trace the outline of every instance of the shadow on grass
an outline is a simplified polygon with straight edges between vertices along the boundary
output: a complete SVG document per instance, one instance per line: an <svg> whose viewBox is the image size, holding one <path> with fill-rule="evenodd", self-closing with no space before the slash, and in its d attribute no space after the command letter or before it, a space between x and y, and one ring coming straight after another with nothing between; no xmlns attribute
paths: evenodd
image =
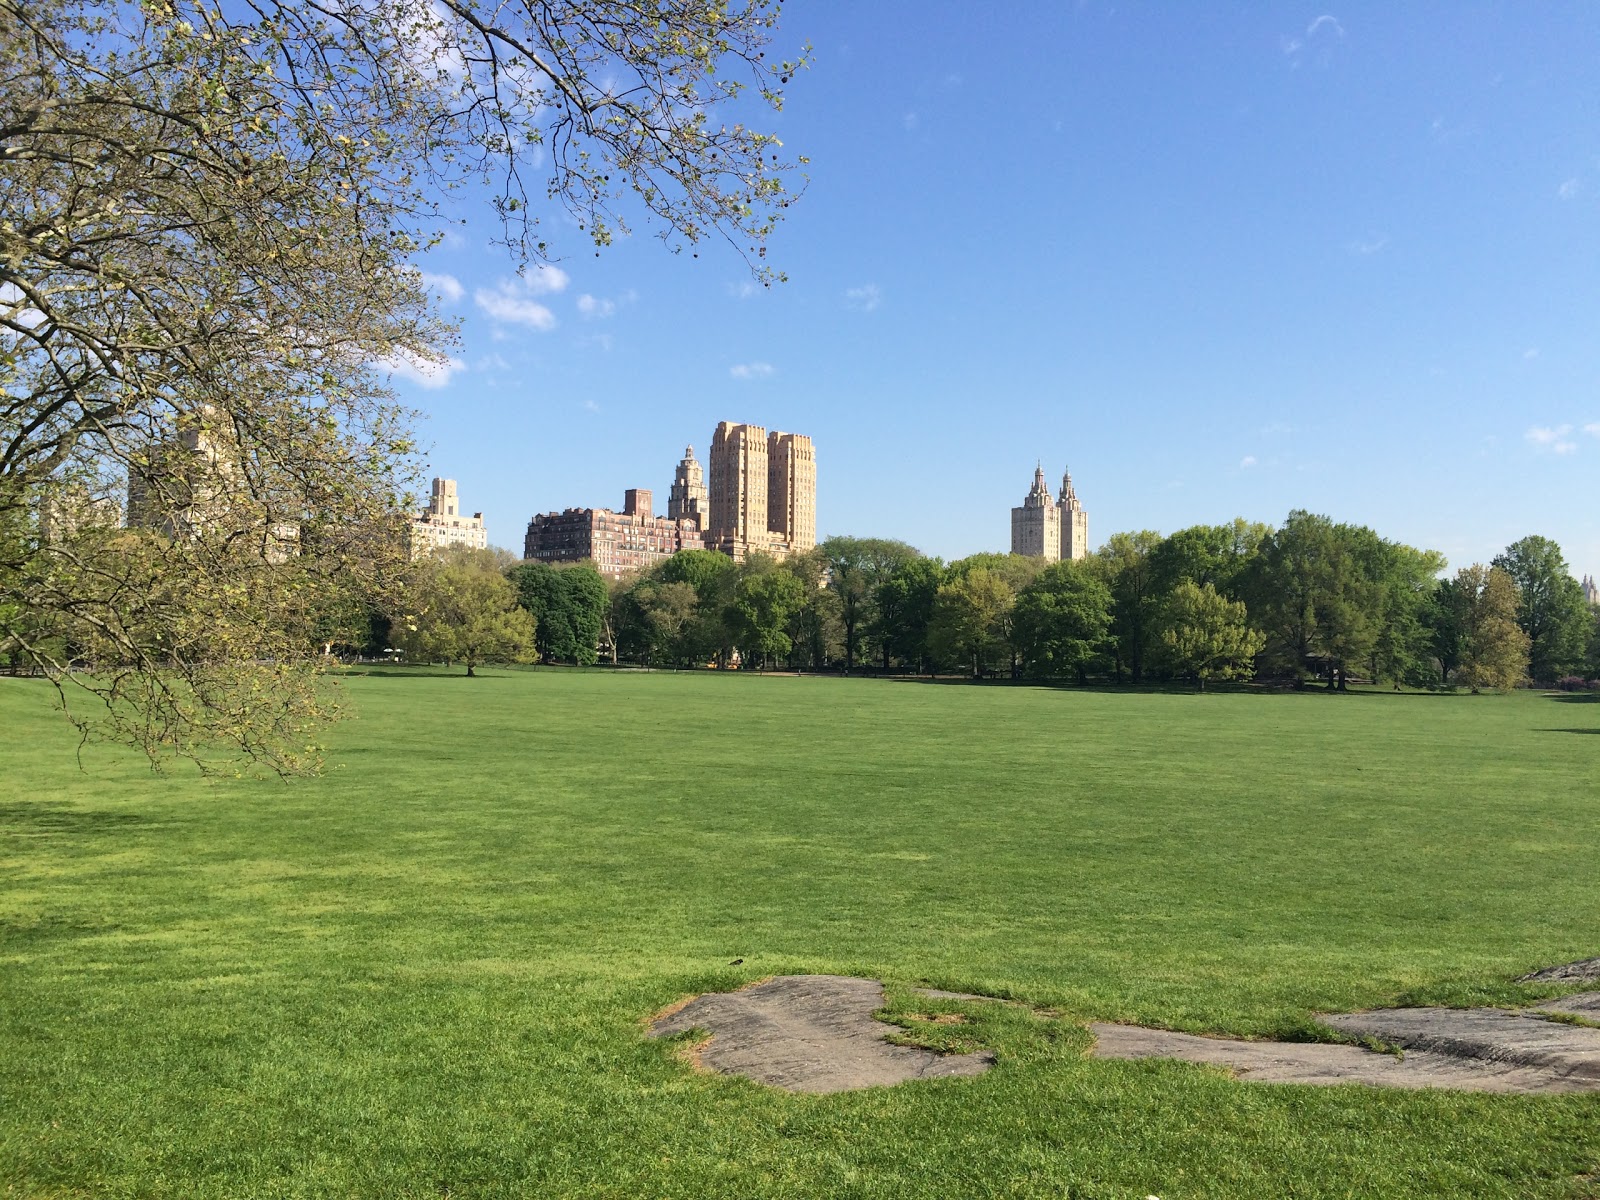
<svg viewBox="0 0 1600 1200"><path fill-rule="evenodd" d="M1591 692L1587 693L1547 693L1546 698L1560 703L1575 704L1595 704L1600 703L1600 692Z"/></svg>
<svg viewBox="0 0 1600 1200"><path fill-rule="evenodd" d="M51 803L0 802L0 832L40 835L59 833L78 834L93 834L125 829L131 826L150 824L149 818L133 813L78 809Z"/></svg>
<svg viewBox="0 0 1600 1200"><path fill-rule="evenodd" d="M1543 728L1534 731L1539 732L1553 732L1573 734L1577 734L1600 735L1600 728Z"/></svg>

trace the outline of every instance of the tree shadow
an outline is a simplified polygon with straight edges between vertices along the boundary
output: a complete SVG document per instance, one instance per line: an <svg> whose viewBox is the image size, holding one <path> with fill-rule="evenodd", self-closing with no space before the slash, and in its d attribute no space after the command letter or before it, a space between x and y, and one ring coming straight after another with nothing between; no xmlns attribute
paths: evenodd
<svg viewBox="0 0 1600 1200"><path fill-rule="evenodd" d="M61 833L74 834L94 834L125 829L132 826L153 824L148 818L139 814L98 810L83 810L52 803L0 802L0 831L36 836Z"/></svg>
<svg viewBox="0 0 1600 1200"><path fill-rule="evenodd" d="M1560 703L1575 704L1595 704L1600 703L1600 692L1590 692L1586 693L1546 693L1546 698Z"/></svg>
<svg viewBox="0 0 1600 1200"><path fill-rule="evenodd" d="M1537 732L1553 732L1584 735L1600 735L1600 728L1543 728L1535 730Z"/></svg>

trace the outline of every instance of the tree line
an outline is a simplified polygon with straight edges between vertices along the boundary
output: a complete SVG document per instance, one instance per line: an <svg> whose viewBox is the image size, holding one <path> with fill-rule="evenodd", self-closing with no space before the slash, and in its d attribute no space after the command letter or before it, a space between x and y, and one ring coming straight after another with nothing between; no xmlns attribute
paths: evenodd
<svg viewBox="0 0 1600 1200"><path fill-rule="evenodd" d="M890 539L835 537L782 562L757 553L738 563L721 553L690 549L619 581L608 581L589 563L558 565L517 561L502 552L455 552L423 563L392 637L414 657L478 661L626 662L649 666L896 672L1091 682L1273 680L1343 689L1354 679L1417 687L1510 688L1526 681L1571 685L1600 677L1600 623L1554 541L1526 536L1493 559L1446 575L1443 555L1382 538L1371 529L1296 510L1278 527L1244 521L1190 527L1165 536L1149 531L1117 534L1083 560L1051 563L1021 555L984 553L947 563ZM445 593L464 591L471 577L494 598L445 602Z"/></svg>

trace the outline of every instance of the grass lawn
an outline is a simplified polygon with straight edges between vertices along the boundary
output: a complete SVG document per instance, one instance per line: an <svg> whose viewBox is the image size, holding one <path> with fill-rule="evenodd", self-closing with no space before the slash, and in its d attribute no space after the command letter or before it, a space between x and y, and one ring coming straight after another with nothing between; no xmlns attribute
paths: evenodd
<svg viewBox="0 0 1600 1200"><path fill-rule="evenodd" d="M1243 1084L1193 1064L1086 1060L1082 1019L1128 1020L1199 1032L1311 1037L1310 1013L1403 1002L1496 1003L1556 993L1509 982L1532 967L1600 954L1600 737L1600 704L1534 694L1499 697L1148 694L844 680L541 670L463 677L395 672L348 680L359 718L336 729L327 776L293 783L155 777L129 753L75 747L43 684L0 680L0 1196L60 1197L963 1196L1179 1197L1600 1196L1600 1096L1524 1097ZM882 977L900 1011L929 1011L902 989L917 983L1018 997L1061 1010L1058 1022L992 1005L966 1008L1001 1062L986 1076L811 1098L690 1071L673 1046L644 1040L641 1019L684 995L797 971Z"/></svg>

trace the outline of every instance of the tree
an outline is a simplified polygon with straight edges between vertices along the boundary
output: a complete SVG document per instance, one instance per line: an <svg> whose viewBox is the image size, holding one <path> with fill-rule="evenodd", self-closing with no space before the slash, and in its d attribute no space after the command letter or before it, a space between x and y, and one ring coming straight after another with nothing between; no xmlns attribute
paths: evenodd
<svg viewBox="0 0 1600 1200"><path fill-rule="evenodd" d="M538 652L545 661L591 665L598 660L598 646L610 600L606 582L592 564L582 563L558 566L536 562L522 562L507 572L517 590L519 602L536 620Z"/></svg>
<svg viewBox="0 0 1600 1200"><path fill-rule="evenodd" d="M443 365L451 334L436 318L413 259L440 235L442 195L473 177L495 180L504 239L523 263L554 254L538 220L542 208L562 209L599 248L641 213L676 250L722 236L767 279L763 241L789 200L783 180L794 167L760 125L720 113L779 106L781 85L803 61L767 54L777 0L648 9L608 0L517 9L456 0L325 5L293 0L221 8L183 0L116 6L97 0L0 0L0 443L0 526L17 526L64 490L87 494L93 515L65 535L0 542L0 640L63 683L78 683L99 697L81 723L161 754L243 753L284 771L307 768L307 727L334 715L304 610L319 592L352 584L377 598L404 543L372 534L404 507L413 472L408 413L395 405L386 383L392 368ZM110 510L130 480L140 499L127 536Z"/></svg>
<svg viewBox="0 0 1600 1200"><path fill-rule="evenodd" d="M1005 634L1016 595L1011 586L996 570L979 566L956 573L937 590L929 632L929 647L934 656L943 662L963 662L969 667L973 678L980 678L1011 651Z"/></svg>
<svg viewBox="0 0 1600 1200"><path fill-rule="evenodd" d="M516 589L504 573L504 564L494 551L454 548L420 560L403 610L396 614L395 627L400 645L411 658L429 661L462 662L470 678L478 666L488 662L528 662L535 656L535 619L519 604Z"/></svg>
<svg viewBox="0 0 1600 1200"><path fill-rule="evenodd" d="M1208 681L1250 677L1254 670L1254 658L1265 647L1266 635L1249 627L1246 606L1221 595L1210 582L1200 586L1185 578L1167 599L1161 636L1174 672L1195 680L1202 691Z"/></svg>
<svg viewBox="0 0 1600 1200"><path fill-rule="evenodd" d="M1119 676L1123 665L1129 669L1134 683L1143 680L1148 654L1156 638L1155 624L1161 595L1150 558L1162 540L1158 533L1147 531L1114 534L1089 560L1090 567L1107 586L1113 599L1113 624L1115 668Z"/></svg>
<svg viewBox="0 0 1600 1200"><path fill-rule="evenodd" d="M1013 638L1024 668L1030 673L1048 678L1073 673L1081 684L1091 663L1098 657L1111 625L1112 597L1105 585L1084 564L1068 561L1051 564L1017 594L1013 619Z"/></svg>
<svg viewBox="0 0 1600 1200"><path fill-rule="evenodd" d="M1510 574L1499 567L1488 568L1476 564L1458 571L1454 585L1461 599L1461 662L1455 679L1476 693L1484 686L1508 691L1527 676L1531 640L1518 623L1519 601L1516 585Z"/></svg>
<svg viewBox="0 0 1600 1200"><path fill-rule="evenodd" d="M1579 582L1571 576L1558 544L1541 536L1528 536L1511 545L1491 564L1507 572L1519 592L1518 624L1530 640L1529 676L1540 682L1551 682L1582 664L1586 646L1590 615Z"/></svg>
<svg viewBox="0 0 1600 1200"><path fill-rule="evenodd" d="M693 660L693 649L687 634L692 628L698 605L698 598L692 586L684 582L659 582L646 580L629 594L636 615L635 634L630 644L630 652L647 666L661 658L680 665Z"/></svg>
<svg viewBox="0 0 1600 1200"><path fill-rule="evenodd" d="M875 598L881 632L881 643L884 654L884 669L888 670L891 656L914 668L924 668L929 660L929 629L939 588L944 579L944 568L937 559L918 558L899 564L879 586Z"/></svg>
<svg viewBox="0 0 1600 1200"><path fill-rule="evenodd" d="M798 668L822 669L843 650L843 629L840 600L836 592L825 586L826 562L818 548L790 557L781 565L800 582L804 598L801 606L793 612L787 631L792 642L791 661Z"/></svg>
<svg viewBox="0 0 1600 1200"><path fill-rule="evenodd" d="M1228 525L1199 525L1180 530L1168 536L1150 550L1150 570L1155 590L1160 596L1168 595L1185 579L1202 586L1209 583L1221 594L1236 599L1239 582L1272 532L1271 526L1237 518Z"/></svg>
<svg viewBox="0 0 1600 1200"><path fill-rule="evenodd" d="M755 658L764 666L789 654L792 644L788 629L791 620L805 602L804 588L794 574L782 570L767 556L753 555L745 564L735 589L730 615L739 647L746 658Z"/></svg>
<svg viewBox="0 0 1600 1200"><path fill-rule="evenodd" d="M839 614L842 625L846 674L852 669L861 653L864 638L868 631L881 635L875 603L878 588L899 566L918 557L918 551L905 543L887 539L834 536L824 540L818 547L831 575L829 586L839 597Z"/></svg>
<svg viewBox="0 0 1600 1200"><path fill-rule="evenodd" d="M1447 684L1452 674L1460 664L1464 646L1467 597L1455 579L1446 579L1438 582L1423 611L1421 619L1429 641L1429 647L1437 664L1437 684Z"/></svg>

